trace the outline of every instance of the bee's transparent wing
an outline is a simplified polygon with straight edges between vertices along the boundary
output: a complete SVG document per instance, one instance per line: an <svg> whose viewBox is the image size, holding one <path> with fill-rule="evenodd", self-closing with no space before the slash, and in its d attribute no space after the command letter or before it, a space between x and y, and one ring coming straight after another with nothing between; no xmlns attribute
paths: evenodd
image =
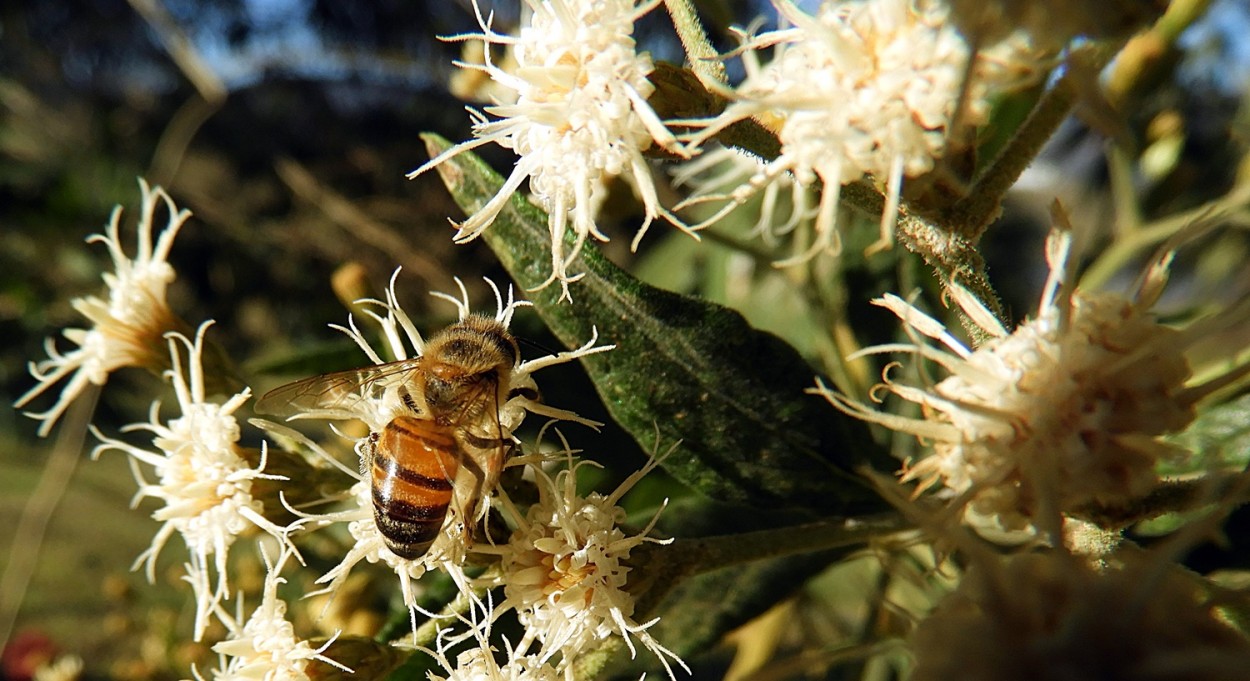
<svg viewBox="0 0 1250 681"><path fill-rule="evenodd" d="M260 414L282 417L292 417L307 414L328 418L355 418L359 412L361 403L378 396L386 387L405 382L411 374L420 368L421 358L416 358L378 365L314 376L281 386L268 392L256 403L255 411Z"/></svg>

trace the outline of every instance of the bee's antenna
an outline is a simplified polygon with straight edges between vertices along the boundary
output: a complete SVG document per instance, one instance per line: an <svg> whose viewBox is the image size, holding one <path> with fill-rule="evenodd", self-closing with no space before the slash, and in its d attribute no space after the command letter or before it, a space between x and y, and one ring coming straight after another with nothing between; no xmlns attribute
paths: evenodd
<svg viewBox="0 0 1250 681"><path fill-rule="evenodd" d="M541 351L549 355L554 356L559 353L540 343L524 337L517 337L516 340L520 343L531 347Z"/></svg>

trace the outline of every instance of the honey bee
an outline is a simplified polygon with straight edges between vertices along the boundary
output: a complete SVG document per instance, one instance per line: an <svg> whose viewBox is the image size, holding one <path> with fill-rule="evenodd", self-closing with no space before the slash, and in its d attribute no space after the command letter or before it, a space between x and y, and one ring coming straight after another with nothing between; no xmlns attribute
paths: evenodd
<svg viewBox="0 0 1250 681"><path fill-rule="evenodd" d="M406 412L394 417L378 432L370 433L361 470L370 478L375 523L388 549L407 560L421 558L436 540L452 506L470 528L476 519L480 500L492 491L513 444L511 434L500 422L500 407L516 393L534 392L527 388L511 389L511 378L520 360L519 345L503 324L491 317L471 315L428 339L421 357L308 378L277 388L260 398L256 411L283 416L309 412L328 414L333 418L351 418L360 404L387 390L395 390Z"/></svg>

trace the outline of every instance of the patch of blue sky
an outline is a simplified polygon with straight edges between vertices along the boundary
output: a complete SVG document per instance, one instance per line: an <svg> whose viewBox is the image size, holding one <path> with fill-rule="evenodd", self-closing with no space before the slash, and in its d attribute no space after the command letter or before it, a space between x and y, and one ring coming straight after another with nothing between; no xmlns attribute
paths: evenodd
<svg viewBox="0 0 1250 681"><path fill-rule="evenodd" d="M1212 88L1224 95L1235 98L1243 97L1250 86L1250 16L1250 3L1245 0L1215 0L1204 17L1180 36L1178 43L1186 53L1177 73L1182 85Z"/></svg>
<svg viewBox="0 0 1250 681"><path fill-rule="evenodd" d="M333 41L312 20L313 3L309 0L244 0L239 6L241 14L217 14L202 6L194 13L192 21L184 24L201 56L230 90L244 89L276 74L319 81L337 81L356 79L368 82L402 82L412 87L422 88L445 80L450 64L440 68L438 60L444 57L429 50L421 50L402 59L388 59L373 50ZM231 24L245 26L247 30L242 39L231 40Z"/></svg>

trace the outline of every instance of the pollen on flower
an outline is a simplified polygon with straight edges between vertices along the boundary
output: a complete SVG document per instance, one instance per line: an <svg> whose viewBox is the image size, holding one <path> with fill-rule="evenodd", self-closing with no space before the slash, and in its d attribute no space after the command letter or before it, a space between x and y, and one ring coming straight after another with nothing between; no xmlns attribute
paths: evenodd
<svg viewBox="0 0 1250 681"><path fill-rule="evenodd" d="M1036 316L1009 334L967 293L955 286L954 297L994 337L973 351L961 344L934 319L893 295L874 302L893 311L914 331L942 342L946 350L925 345L879 346L865 352L909 351L936 362L951 374L930 388L918 388L887 380L885 389L924 407L927 419L917 420L881 413L821 386L816 390L845 412L932 441L934 453L907 468L902 479L919 481L921 490L937 485L968 504L969 519L988 520L1003 529L1054 528L1061 514L1073 514L1093 506L1116 506L1146 494L1158 483L1155 464L1182 451L1158 437L1182 429L1195 417L1194 404L1229 377L1221 377L1199 386L1189 385L1190 369L1184 350L1211 325L1199 323L1182 330L1160 325L1150 310L1163 290L1172 251L1164 250L1132 295L1080 290L1068 284L1070 235L1057 229L1051 236L1048 251L1051 273Z"/></svg>
<svg viewBox="0 0 1250 681"><path fill-rule="evenodd" d="M705 121L686 121L706 128L691 139L697 146L738 121L755 117L776 130L781 146L780 154L739 188L720 197L735 204L790 175L803 187L824 186L810 248L780 265L799 264L823 252L836 253L841 249L836 223L841 186L869 175L884 188L889 200L882 217L882 246L890 244L903 179L926 174L946 152L951 134L985 122L989 110L988 97L1008 85L1015 85L1032 67L1010 68L1023 61L1014 47L1000 55L988 46L978 52L970 70L971 49L956 29L948 24L946 6L933 0L824 1L814 15L805 14L790 0L773 0L779 14L794 26L746 38L742 53L747 78L734 90L725 94L733 100L721 115ZM761 65L758 51L776 47L772 61Z"/></svg>
<svg viewBox="0 0 1250 681"><path fill-rule="evenodd" d="M633 619L634 597L627 589L630 552L644 542L667 543L648 536L654 522L636 535L627 535L620 527L625 514L616 502L656 464L654 459L608 496L594 493L582 498L576 491L576 473L585 461L551 476L536 465L532 465L538 484L540 500L529 508L524 517L515 517L517 528L502 553L501 568L506 598L499 610L515 609L530 635L542 642L549 655L559 652L570 661L592 643L620 634L633 653L635 639L657 656L673 678L670 659L685 668L685 663L646 631L656 620L639 624Z"/></svg>
<svg viewBox="0 0 1250 681"><path fill-rule="evenodd" d="M456 36L451 40L477 40L487 44L482 65L460 65L484 72L502 87L515 91L515 100L486 107L483 113L470 109L474 122L474 139L452 148L409 174L410 179L465 151L491 142L512 150L520 157L500 192L459 226L455 239L460 244L480 236L527 178L533 198L549 215L552 255L552 274L542 287L558 281L566 298L569 284L582 276L568 271L587 238L609 240L594 222L609 179L621 176L632 184L645 206L645 220L633 242L635 247L655 217L669 215L661 208L651 173L641 152L654 143L682 157L688 154L646 102L655 88L647 79L654 67L648 54L637 52L632 34L635 21L659 3L634 0L526 0L531 19L515 37L498 33L491 28L491 16L484 17L474 1L482 33ZM490 60L489 46L506 46L516 63L507 71ZM565 251L565 233L570 227L575 238L572 247Z"/></svg>
<svg viewBox="0 0 1250 681"><path fill-rule="evenodd" d="M293 624L286 617L287 604L277 595L278 587L286 581L279 576L286 561L292 554L286 550L275 564L269 566L260 605L240 625L241 613L236 619L219 612L219 616L230 632L228 639L213 646L213 650L222 656L222 665L213 672L213 678L219 681L243 681L251 679L264 679L300 681L311 679L308 668L310 662L315 660L330 665L350 674L351 669L323 654L333 642L334 638L319 648L315 648L307 641L296 636Z"/></svg>
<svg viewBox="0 0 1250 681"><path fill-rule="evenodd" d="M188 577L197 599L196 640L204 633L208 616L229 593L227 562L229 549L241 534L256 528L284 541L283 530L264 517L263 503L251 495L251 485L258 479L285 479L264 473L264 453L258 465L252 468L236 446L240 433L234 412L250 398L249 388L220 404L206 401L202 362L204 334L211 322L201 325L194 342L177 333L170 333L168 345L173 367L165 373L174 388L182 416L162 422L159 402L153 404L149 422L131 425L123 430L152 432L153 451L95 433L102 443L93 450L93 458L111 449L127 453L139 488L134 501L152 497L164 503L152 516L163 524L150 546L135 562L144 565L149 582L154 580L156 559L167 541L175 532L181 535L191 556ZM146 479L145 466L155 471L156 481ZM183 351L187 354L185 366L182 359Z"/></svg>
<svg viewBox="0 0 1250 681"><path fill-rule="evenodd" d="M39 435L45 437L65 409L90 385L103 385L112 371L124 367L148 367L158 371L168 366L164 340L165 332L184 329L185 325L166 306L166 289L176 276L167 259L175 237L191 213L177 208L167 193L159 187L151 188L140 178L141 213L138 225L138 247L133 259L127 256L120 237L121 206L115 208L104 233L91 236L86 241L106 244L115 270L102 276L108 291L106 297L88 296L72 300L73 307L93 324L91 328L71 328L63 331L64 337L78 347L68 351L59 350L51 337L45 343L49 359L29 363L29 371L38 383L18 399L14 406L21 408L56 384L65 381L57 401L46 411L27 414L40 422ZM168 215L166 226L154 243L153 238L157 209L162 202Z"/></svg>

